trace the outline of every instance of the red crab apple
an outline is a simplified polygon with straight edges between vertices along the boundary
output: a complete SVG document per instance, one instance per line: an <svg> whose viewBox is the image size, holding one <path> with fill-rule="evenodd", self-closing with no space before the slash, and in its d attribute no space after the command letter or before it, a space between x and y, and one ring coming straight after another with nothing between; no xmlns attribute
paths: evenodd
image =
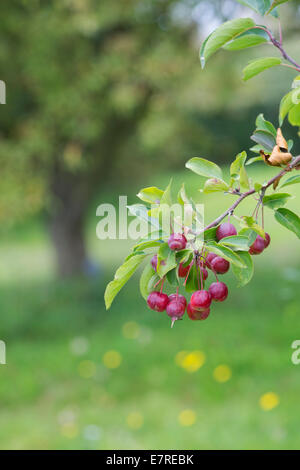
<svg viewBox="0 0 300 470"><path fill-rule="evenodd" d="M169 237L168 242L169 248L174 251L177 251L185 249L187 243L187 239L186 238L183 234L178 233L174 233Z"/></svg>
<svg viewBox="0 0 300 470"><path fill-rule="evenodd" d="M265 233L265 240L264 238L265 248L267 248L269 246L271 239L270 235L266 232Z"/></svg>
<svg viewBox="0 0 300 470"><path fill-rule="evenodd" d="M186 277L190 268L190 264L186 266L183 265L183 263L180 263L178 270L178 276L183 278Z"/></svg>
<svg viewBox="0 0 300 470"><path fill-rule="evenodd" d="M212 254L211 252L207 254L206 258L205 262L206 260L206 265L210 270L211 268L211 263L214 258L218 256L217 255L213 253Z"/></svg>
<svg viewBox="0 0 300 470"><path fill-rule="evenodd" d="M250 247L249 252L252 255L257 255L261 254L264 250L265 249L267 240L266 240L262 237L259 235L258 234L254 242Z"/></svg>
<svg viewBox="0 0 300 470"><path fill-rule="evenodd" d="M209 308L200 310L197 310L192 307L190 303L187 306L187 313L190 319L193 320L204 320L208 317L210 313L210 309Z"/></svg>
<svg viewBox="0 0 300 470"><path fill-rule="evenodd" d="M222 238L224 238L230 236L238 235L236 229L234 225L228 222L225 223L223 223L217 228L216 233L216 237L219 242Z"/></svg>
<svg viewBox="0 0 300 470"><path fill-rule="evenodd" d="M212 301L211 295L209 291L203 290L198 290L192 294L190 301L191 307L196 310L206 309L209 308Z"/></svg>
<svg viewBox="0 0 300 470"><path fill-rule="evenodd" d="M156 253L152 258L151 260L151 264L154 271L157 271L157 268L158 258ZM165 265L165 261L162 260L160 264L163 265Z"/></svg>
<svg viewBox="0 0 300 470"><path fill-rule="evenodd" d="M174 293L169 295L169 302L177 301L180 302L186 307L187 302L185 297L184 296L179 294Z"/></svg>
<svg viewBox="0 0 300 470"><path fill-rule="evenodd" d="M186 304L177 300L171 300L173 301L169 302L166 308L166 312L168 316L172 319L172 324L171 326L173 327L175 321L179 319L184 315L186 307Z"/></svg>
<svg viewBox="0 0 300 470"><path fill-rule="evenodd" d="M227 299L228 293L228 289L226 284L222 282L215 282L211 284L209 288L209 291L213 300L217 302L222 302Z"/></svg>
<svg viewBox="0 0 300 470"><path fill-rule="evenodd" d="M147 299L147 303L149 307L153 310L160 312L164 311L169 303L169 299L167 295L163 293L161 293L157 291L152 291L149 295Z"/></svg>
<svg viewBox="0 0 300 470"><path fill-rule="evenodd" d="M218 274L224 274L228 271L230 267L230 263L226 260L221 257L217 256L211 261L211 269Z"/></svg>

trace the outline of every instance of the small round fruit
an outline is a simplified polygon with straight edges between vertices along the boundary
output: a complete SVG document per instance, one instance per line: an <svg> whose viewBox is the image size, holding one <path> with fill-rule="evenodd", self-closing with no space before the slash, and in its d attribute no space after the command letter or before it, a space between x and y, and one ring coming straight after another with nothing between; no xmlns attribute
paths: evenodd
<svg viewBox="0 0 300 470"><path fill-rule="evenodd" d="M174 300L170 302L169 302L166 308L166 311L168 315L169 316L173 319L174 318L180 318L184 315L186 307L183 303L179 301Z"/></svg>
<svg viewBox="0 0 300 470"><path fill-rule="evenodd" d="M271 239L270 235L266 232L265 233L265 237L264 241L265 247L266 248L269 246Z"/></svg>
<svg viewBox="0 0 300 470"><path fill-rule="evenodd" d="M222 282L215 282L211 284L209 288L209 291L213 300L217 302L222 302L227 299L228 293L228 289L226 284Z"/></svg>
<svg viewBox="0 0 300 470"><path fill-rule="evenodd" d="M198 310L205 309L209 308L212 301L211 295L209 291L203 290L198 290L192 294L190 301L191 306L194 309Z"/></svg>
<svg viewBox="0 0 300 470"><path fill-rule="evenodd" d="M254 242L250 247L249 252L252 255L258 255L262 253L263 252L265 248L265 244L266 240L259 235L258 234Z"/></svg>
<svg viewBox="0 0 300 470"><path fill-rule="evenodd" d="M218 274L224 274L228 271L230 267L230 263L226 260L221 257L218 256L214 258L211 263L211 269Z"/></svg>
<svg viewBox="0 0 300 470"><path fill-rule="evenodd" d="M190 303L189 303L187 307L187 313L190 319L193 320L204 320L209 316L210 310L209 308L201 310L200 311L193 308Z"/></svg>
<svg viewBox="0 0 300 470"><path fill-rule="evenodd" d="M157 271L157 268L158 258L156 253L152 258L151 260L151 264L154 271ZM165 261L161 260L161 265L165 265Z"/></svg>
<svg viewBox="0 0 300 470"><path fill-rule="evenodd" d="M178 234L173 233L168 240L168 244L170 249L174 251L177 251L185 249L187 242L187 240L184 234L176 233Z"/></svg>
<svg viewBox="0 0 300 470"><path fill-rule="evenodd" d="M163 293L161 293L157 291L152 291L149 295L147 299L147 303L149 307L153 310L160 312L164 311L169 303L169 299L167 295Z"/></svg>
<svg viewBox="0 0 300 470"><path fill-rule="evenodd" d="M184 315L186 307L186 305L181 302L177 300L173 300L167 305L166 310L167 315L172 319L172 323L171 327L173 327L174 323Z"/></svg>
<svg viewBox="0 0 300 470"><path fill-rule="evenodd" d="M217 255L213 253L208 253L206 257L206 265L210 270L211 268L211 263L214 258L218 256Z"/></svg>
<svg viewBox="0 0 300 470"><path fill-rule="evenodd" d="M180 302L186 307L187 302L185 297L182 295L174 293L175 294L170 294L169 297L169 302L178 301Z"/></svg>
<svg viewBox="0 0 300 470"><path fill-rule="evenodd" d="M190 265L184 266L183 263L180 263L178 270L178 276L183 278L186 277L190 268Z"/></svg>
<svg viewBox="0 0 300 470"><path fill-rule="evenodd" d="M236 229L234 225L228 222L225 223L223 223L217 228L216 235L217 240L219 241L223 238L230 236L238 235Z"/></svg>
<svg viewBox="0 0 300 470"><path fill-rule="evenodd" d="M157 258L157 254L153 256L151 260L151 264L154 271L158 270L157 269L157 264L158 260Z"/></svg>

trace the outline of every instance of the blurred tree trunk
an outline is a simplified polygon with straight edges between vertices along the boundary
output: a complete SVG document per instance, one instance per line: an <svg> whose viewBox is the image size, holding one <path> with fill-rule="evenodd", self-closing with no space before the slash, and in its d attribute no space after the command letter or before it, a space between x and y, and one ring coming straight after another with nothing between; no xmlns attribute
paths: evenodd
<svg viewBox="0 0 300 470"><path fill-rule="evenodd" d="M101 183L106 183L117 177L112 175L115 163L126 142L131 136L143 116L147 113L149 103L153 94L153 90L145 84L139 89L144 96L129 117L124 117L112 114L106 123L105 131L94 145L83 150L94 159L93 164L87 171L73 172L67 170L60 156L64 145L57 153L57 158L55 159L50 184L50 191L53 199L50 216L50 232L56 253L58 271L61 276L68 277L84 274L93 274L95 269L91 260L89 260L84 238L84 226L85 216L90 203ZM100 149L102 149L101 159L99 157Z"/></svg>
<svg viewBox="0 0 300 470"><path fill-rule="evenodd" d="M59 275L63 277L71 277L86 274L89 264L84 235L84 221L87 208L90 200L91 192L86 186L83 175L75 175L62 169L57 165L55 169L50 187L53 200L52 209L49 215L49 225L50 233L56 254L57 267Z"/></svg>
<svg viewBox="0 0 300 470"><path fill-rule="evenodd" d="M83 213L79 213L71 217L69 209L66 205L64 209L53 215L50 220L50 231L56 254L56 258L59 276L66 277L76 276L85 273L88 265L88 259L85 244L83 230Z"/></svg>

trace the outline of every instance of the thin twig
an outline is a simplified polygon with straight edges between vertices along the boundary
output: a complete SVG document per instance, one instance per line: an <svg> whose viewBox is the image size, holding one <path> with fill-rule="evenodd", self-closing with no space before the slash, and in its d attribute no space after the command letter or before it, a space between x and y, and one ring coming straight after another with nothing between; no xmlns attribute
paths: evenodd
<svg viewBox="0 0 300 470"><path fill-rule="evenodd" d="M256 193L256 191L253 187L253 189L241 194L234 204L230 207L222 214L212 222L204 228L197 232L190 232L196 237L198 236L207 230L216 226L229 214L234 212L238 205L247 197ZM270 179L264 186L263 184L262 191L264 195L266 189L272 185L277 179L282 177L289 171L294 169L300 165L300 155L295 157L292 162L286 168L281 171L275 176Z"/></svg>
<svg viewBox="0 0 300 470"><path fill-rule="evenodd" d="M255 29L260 29L266 32L269 37L271 43L277 48L278 48L280 52L284 59L291 63L295 68L298 71L300 71L300 66L293 58L289 56L283 47L282 42L282 36L280 37L280 41L277 40L268 29L262 26L255 26Z"/></svg>

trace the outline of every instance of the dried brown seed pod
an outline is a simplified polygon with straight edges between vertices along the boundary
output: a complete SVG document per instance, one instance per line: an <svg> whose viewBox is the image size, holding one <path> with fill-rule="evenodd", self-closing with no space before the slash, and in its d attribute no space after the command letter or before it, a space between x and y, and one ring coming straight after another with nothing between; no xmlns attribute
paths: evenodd
<svg viewBox="0 0 300 470"><path fill-rule="evenodd" d="M288 151L288 145L285 139L282 134L281 128L278 128L277 131L276 143L280 148L282 150Z"/></svg>
<svg viewBox="0 0 300 470"><path fill-rule="evenodd" d="M272 153L268 159L268 163L272 165L273 166L286 166L292 159L292 154L286 151L282 151L279 145L276 145L273 149Z"/></svg>

